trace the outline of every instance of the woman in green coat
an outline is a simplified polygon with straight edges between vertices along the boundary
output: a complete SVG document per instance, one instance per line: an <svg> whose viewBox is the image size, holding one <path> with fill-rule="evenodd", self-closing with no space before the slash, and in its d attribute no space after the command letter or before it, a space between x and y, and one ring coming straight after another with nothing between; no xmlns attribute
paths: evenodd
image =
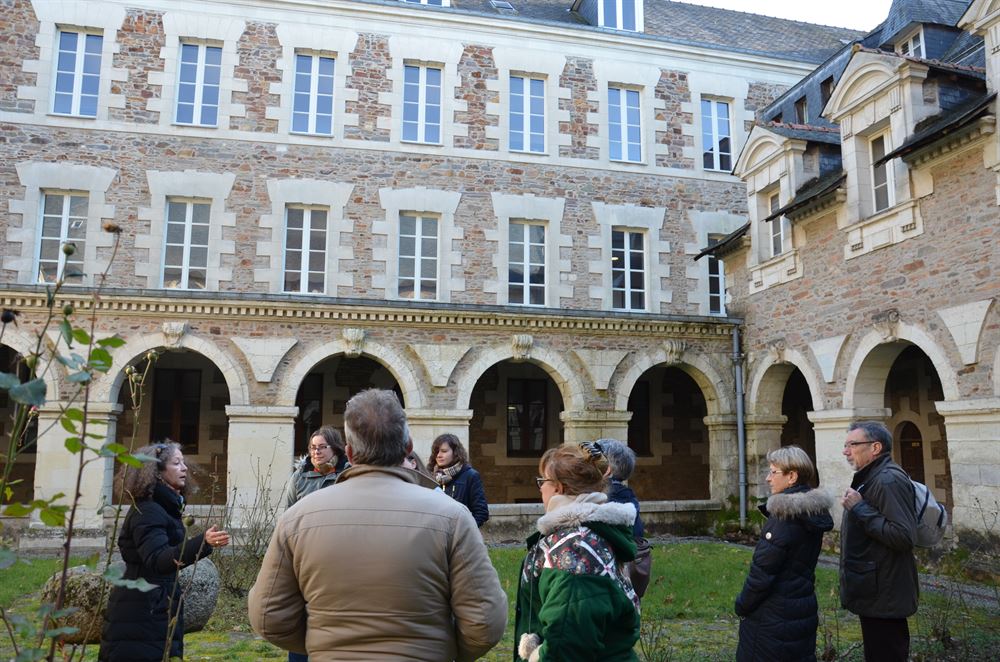
<svg viewBox="0 0 1000 662"><path fill-rule="evenodd" d="M632 531L636 511L632 504L610 503L604 493L608 464L598 443L567 444L548 450L541 459L537 481L546 513L537 523L538 531L527 540L529 550L522 567L516 607L515 640L518 644L513 659L534 662L563 660L576 662L597 661L638 660L633 649L640 635L639 602L622 565L634 558L636 549Z"/></svg>

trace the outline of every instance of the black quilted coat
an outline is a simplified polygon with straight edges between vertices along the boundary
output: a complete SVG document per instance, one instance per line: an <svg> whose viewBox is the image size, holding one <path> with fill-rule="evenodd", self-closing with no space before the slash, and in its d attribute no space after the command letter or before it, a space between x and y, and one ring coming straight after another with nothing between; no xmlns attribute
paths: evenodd
<svg viewBox="0 0 1000 662"><path fill-rule="evenodd" d="M737 656L738 662L748 662L753 660L790 661L815 660L816 636L818 621L815 588L815 569L822 542L823 533L832 529L833 523L829 511L833 501L826 493L804 486L793 486L778 494L772 495L760 509L768 518L753 556L751 567L742 591L736 600L735 611L741 618Z"/></svg>
<svg viewBox="0 0 1000 662"><path fill-rule="evenodd" d="M126 564L124 579L143 578L158 588L145 592L117 586L112 590L106 612L99 657L103 662L151 662L161 660L168 631L168 603L171 614L178 617L170 645L170 657L183 657L183 612L180 598L182 588L176 584L177 571L212 552L201 534L185 541L181 513L182 501L179 495L161 483L156 484L152 498L137 502L126 517L118 541L120 552Z"/></svg>

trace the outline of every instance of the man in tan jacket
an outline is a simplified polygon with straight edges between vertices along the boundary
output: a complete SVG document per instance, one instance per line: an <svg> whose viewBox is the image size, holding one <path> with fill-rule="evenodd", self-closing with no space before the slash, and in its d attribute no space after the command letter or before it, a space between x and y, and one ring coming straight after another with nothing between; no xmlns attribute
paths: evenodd
<svg viewBox="0 0 1000 662"><path fill-rule="evenodd" d="M308 654L313 662L328 660L474 660L487 652L501 639L506 625L507 600L470 511L443 493L418 485L417 473L399 466L412 447L402 406L393 391L371 389L355 395L345 409L346 452L351 465L332 487L308 495L280 516L248 602L250 621L256 633L283 649Z"/></svg>

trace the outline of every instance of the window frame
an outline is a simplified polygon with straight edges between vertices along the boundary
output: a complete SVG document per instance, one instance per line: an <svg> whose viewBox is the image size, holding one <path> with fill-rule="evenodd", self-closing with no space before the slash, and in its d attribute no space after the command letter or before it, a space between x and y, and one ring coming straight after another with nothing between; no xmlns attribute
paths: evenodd
<svg viewBox="0 0 1000 662"><path fill-rule="evenodd" d="M892 208L895 202L893 173L889 162L883 163L879 166L875 166L875 162L891 151L890 132L886 130L870 136L866 140L867 149L869 160L868 174L871 196L871 206L872 214L877 214ZM880 207L879 203L879 190L885 190L885 204ZM881 153L876 153L875 146L879 140L882 144Z"/></svg>
<svg viewBox="0 0 1000 662"><path fill-rule="evenodd" d="M39 221L35 253L35 273L39 283L54 283L61 279L67 284L82 285L86 283L85 261L87 225L90 209L90 196L88 192L72 190L52 189L42 189L40 197ZM46 202L49 196L57 196L63 199L59 216L59 237L45 236L45 220L53 216L46 213ZM43 276L43 264L52 264L53 260L42 258L43 242L56 240L57 250L54 280L49 280ZM73 198L83 198L86 213L82 216L70 214L73 208ZM70 237L71 224L78 220L82 229L82 238ZM73 243L77 249L72 256L66 256L61 247L67 243ZM66 266L79 266L79 276L66 275Z"/></svg>
<svg viewBox="0 0 1000 662"><path fill-rule="evenodd" d="M516 72L510 72L508 80L508 107L508 149L513 152L535 154L543 154L547 152L546 109L546 91L547 79L542 75ZM522 118L522 128L519 132L521 139L521 147L515 147L514 114L519 114ZM515 78L522 81L522 91L519 95L515 95L513 82ZM540 100L541 108L541 114L532 112L532 107L535 100ZM541 87L541 97L536 96L533 89L536 82ZM534 149L534 138L537 136L541 138L541 145L539 149ZM515 96L521 96L520 109L515 103ZM540 132L533 129L536 121L540 121ZM514 112L519 109L519 113Z"/></svg>
<svg viewBox="0 0 1000 662"><path fill-rule="evenodd" d="M543 220L519 218L511 218L508 223L508 258L507 303L511 305L535 307L545 307L548 296L547 269L548 231L547 222ZM534 267L540 267L542 281L540 285L541 299L539 303L532 302L532 292L537 292L539 285L531 282ZM521 265L522 273L522 283L511 282L512 266ZM543 233L541 242L532 242L530 236L532 227L540 227ZM513 247L515 243L522 245L522 260L518 262L513 259ZM540 246L542 259L541 263L533 262L531 258L533 252L532 247ZM521 228L521 241L515 242L512 236L515 227ZM511 297L512 292L520 291L521 301L513 301Z"/></svg>
<svg viewBox="0 0 1000 662"><path fill-rule="evenodd" d="M707 259L708 285L708 315L726 316L725 302L726 286L724 261L713 254L708 254ZM725 235L708 235L708 246L715 246Z"/></svg>
<svg viewBox="0 0 1000 662"><path fill-rule="evenodd" d="M294 65L292 69L292 92L291 115L289 126L289 134L331 137L335 136L336 72L337 58L331 54L297 50L294 55ZM302 58L307 58L311 61L308 73L309 91L300 91L298 88L300 76L299 64ZM318 107L321 97L329 97L329 113L320 113ZM296 111L297 100L304 96L307 100L308 111ZM317 125L321 117L329 119L329 131L319 131ZM323 78L329 78L329 94L320 94L320 84ZM331 66L329 75L321 73L321 66L324 60L330 60ZM297 118L305 116L307 125L305 129L295 129Z"/></svg>
<svg viewBox="0 0 1000 662"><path fill-rule="evenodd" d="M287 204L285 208L285 219L283 242L281 288L282 293L312 295L325 295L327 291L327 271L330 230L330 208L323 205ZM301 235L298 249L289 249L289 234L292 229L289 225L289 211L294 209L302 211L301 227L298 229ZM299 252L299 269L294 272L299 278L299 289L288 289L289 269L288 265L289 251ZM310 268L312 254L318 252L322 254L322 269L318 272ZM323 246L318 250L312 247L313 232L323 232ZM310 289L311 281L310 276L317 274L321 276L322 287L318 292ZM322 230L318 229L313 223L315 211L325 213Z"/></svg>
<svg viewBox="0 0 1000 662"><path fill-rule="evenodd" d="M444 100L443 96L445 70L443 65L412 62L406 62L403 66L401 128L400 138L401 142L431 145L443 145L444 131L443 113L444 109ZM418 71L416 85L418 97L416 101L407 100L408 89L412 84L408 79L408 71L414 69ZM430 70L436 71L438 76L436 105L429 102L428 97L430 90L436 87L427 83ZM438 120L436 124L428 123L427 119L428 109L435 105L438 109ZM413 120L407 120L407 106L415 104L417 109L417 118ZM427 136L429 127L433 127L437 132L437 140L428 140ZM416 137L407 137L408 125L415 125Z"/></svg>
<svg viewBox="0 0 1000 662"><path fill-rule="evenodd" d="M808 124L808 100L806 96L804 96L794 102L794 106L796 123L804 125Z"/></svg>
<svg viewBox="0 0 1000 662"><path fill-rule="evenodd" d="M166 202L166 210L164 218L163 247L160 272L161 276L160 285L161 289L173 289L193 291L206 290L208 286L209 256L211 245L211 213L212 201L203 199L178 196L168 196ZM172 204L185 204L184 227L184 236L181 244L169 241L170 227L172 223L170 219L170 208ZM191 240L195 224L193 220L195 205L202 205L207 208L208 215L207 222L196 224L206 226L205 244L193 245ZM180 265L167 265L167 251L170 246L180 246L182 251L182 261ZM191 249L205 247L205 266L191 267ZM191 268L204 270L204 285L200 288L194 288L190 287ZM180 269L180 279L177 286L167 286L167 268L175 268Z"/></svg>
<svg viewBox="0 0 1000 662"><path fill-rule="evenodd" d="M103 64L103 31L94 29L72 28L57 28L54 49L51 92L50 114L59 116L88 118L96 118L100 107L101 68ZM73 52L74 66L72 72L65 72L60 69L61 55L65 52L62 46L62 38L64 34L75 34L77 38L76 48ZM60 73L69 73L72 77L72 90L68 93L58 91ZM96 91L92 94L83 94L84 78L96 78ZM93 97L93 114L84 113L81 108L84 97ZM97 74L85 72L88 56L96 56ZM65 112L56 109L60 98L69 95L71 109ZM99 40L96 54L88 51L89 37L95 37Z"/></svg>
<svg viewBox="0 0 1000 662"><path fill-rule="evenodd" d="M644 28L644 9L642 0L597 0L598 12L598 27L630 32L642 32ZM629 6L632 10L633 27L626 27L623 24L625 20L624 10ZM607 9L610 3L614 3L614 15L609 18Z"/></svg>
<svg viewBox="0 0 1000 662"><path fill-rule="evenodd" d="M926 51L922 28L917 28L917 30L911 33L905 38L897 42L894 50L901 55L923 59L926 57Z"/></svg>
<svg viewBox="0 0 1000 662"><path fill-rule="evenodd" d="M442 216L423 212L401 211L396 229L397 237L397 251L396 292L397 298L415 301L439 301L441 294L441 286L439 274L442 256L440 242L442 223ZM430 238L434 239L435 253L432 259L423 256L423 241ZM414 241L414 253L410 255L403 255L402 239L411 236ZM434 297L421 297L423 281L432 280L434 287ZM414 218L414 235L403 235L402 227L404 218ZM411 276L403 276L403 258L413 259L413 272ZM401 284L405 280L413 280L413 289L409 296L402 294ZM424 260L433 259L432 277L426 276L423 271ZM427 221L434 221L435 225L433 235L423 233Z"/></svg>
<svg viewBox="0 0 1000 662"><path fill-rule="evenodd" d="M702 143L702 168L707 171L728 173L732 171L733 163L733 145L734 139L733 132L734 126L732 112L733 114L733 100L708 96L702 96L700 100L700 112ZM725 106L727 110L726 123L728 132L724 137L718 133L718 123L720 119L717 110L720 104ZM712 155L712 167L705 166L705 157L708 153ZM723 153L721 144L723 140L728 140L728 152ZM711 149L706 149L706 137L711 139ZM709 104L710 112L706 116L705 109L705 103ZM728 167L724 167L723 158L728 159Z"/></svg>
<svg viewBox="0 0 1000 662"><path fill-rule="evenodd" d="M205 41L183 39L179 41L174 107L174 124L185 126L211 128L218 128L221 114L222 74L223 46ZM184 81L185 50L190 47L196 47L198 55L194 63L195 73L194 81ZM205 91L210 86L216 89L216 101L214 105L204 103ZM182 101L182 89L186 84L194 87L194 96L190 102ZM218 81L213 84L205 81L208 66L218 69ZM191 121L184 121L180 118L182 105L191 107ZM213 123L207 123L203 121L206 108L214 108L215 114ZM208 64L208 54L211 49L218 52L218 64ZM194 121L197 115L198 121Z"/></svg>
<svg viewBox="0 0 1000 662"><path fill-rule="evenodd" d="M611 228L611 306L612 310L633 311L647 311L649 307L648 268L649 260L647 252L647 233L645 229L623 226L616 226ZM638 290L632 286L632 276L636 273L641 274L642 289ZM634 235L641 238L642 246L638 251L631 246L631 239ZM633 257L638 252L642 257L642 266L638 269L633 266ZM623 277L623 287L615 286L615 278L616 272L620 272ZM639 307L632 304L633 298L637 293L642 297L642 303ZM616 248L615 243L616 234L622 234L622 248ZM616 305L616 296L621 293L623 305ZM615 267L616 260L621 260L621 266Z"/></svg>
<svg viewBox="0 0 1000 662"><path fill-rule="evenodd" d="M637 88L616 84L608 84L608 157L610 161L626 163L643 163L642 91ZM618 104L614 103L614 92L618 92ZM636 122L632 124L630 117L634 112ZM635 105L631 106L628 101L634 97ZM617 157L614 152L617 144L619 152ZM633 148L637 152L633 159ZM617 115L618 121L614 119Z"/></svg>
<svg viewBox="0 0 1000 662"><path fill-rule="evenodd" d="M450 7L450 0L402 0L400 1L409 4L417 4L427 6Z"/></svg>
<svg viewBox="0 0 1000 662"><path fill-rule="evenodd" d="M505 384L507 412L505 419L506 453L508 457L540 457L548 447L548 421L549 403L548 380L544 379L520 378L508 377ZM528 386L534 390L541 389L541 448L535 449L531 448L532 432L538 428L531 426L531 402L530 397L533 393L521 399L520 403L523 407L523 412L517 415L518 402L512 402L512 384L523 384L519 391L522 396L528 392ZM513 411L517 416L519 425L514 428L520 431L517 440L517 445L512 443L512 428L510 421ZM529 425L523 425L526 421Z"/></svg>
<svg viewBox="0 0 1000 662"><path fill-rule="evenodd" d="M786 246L790 227L787 217L783 215L767 221L769 225L770 251L770 257L774 258L784 254L787 250ZM768 215L774 214L780 207L780 194L777 190L768 195Z"/></svg>

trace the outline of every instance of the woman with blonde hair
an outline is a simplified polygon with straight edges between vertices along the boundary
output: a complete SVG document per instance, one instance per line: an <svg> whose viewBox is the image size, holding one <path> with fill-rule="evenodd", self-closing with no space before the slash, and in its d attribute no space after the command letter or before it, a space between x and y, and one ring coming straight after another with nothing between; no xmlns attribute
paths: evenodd
<svg viewBox="0 0 1000 662"><path fill-rule="evenodd" d="M823 534L834 527L829 511L833 502L831 496L809 486L815 475L814 466L806 452L797 446L787 446L768 452L769 472L766 479L772 494L760 510L767 517L742 591L735 601L735 613L741 617L737 660L743 662L756 660L785 661L815 660L818 607L815 592L815 569L822 544Z"/></svg>
<svg viewBox="0 0 1000 662"><path fill-rule="evenodd" d="M520 659L536 662L547 660L602 661L637 660L633 648L640 637L639 601L622 566L635 557L636 548L632 529L636 514L634 505L609 502L605 493L608 462L597 444L566 444L547 450L540 460L537 482L546 514L537 521L537 532L527 539L529 550L522 566L517 598L515 630L516 654Z"/></svg>
<svg viewBox="0 0 1000 662"><path fill-rule="evenodd" d="M122 578L132 580L142 579L155 586L153 590L147 591L117 586L112 589L106 611L98 659L105 662L127 662L160 661L169 647L169 659L183 658L183 591L176 581L179 570L210 554L215 547L229 544L229 534L212 526L204 533L185 539L185 528L182 518L184 496L190 488L187 466L179 444L166 441L137 449L136 454L148 458L139 469L122 464L116 484L120 492L120 503L130 506L118 539L119 550L126 567Z"/></svg>

